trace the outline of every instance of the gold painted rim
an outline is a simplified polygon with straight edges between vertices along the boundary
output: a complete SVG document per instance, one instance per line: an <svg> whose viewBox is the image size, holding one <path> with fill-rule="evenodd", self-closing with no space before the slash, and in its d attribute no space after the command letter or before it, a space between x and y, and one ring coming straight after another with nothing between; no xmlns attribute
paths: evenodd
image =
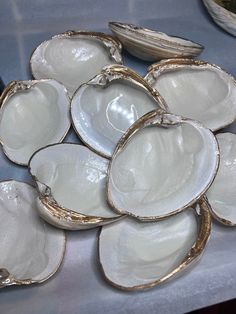
<svg viewBox="0 0 236 314"><path fill-rule="evenodd" d="M211 203L207 197L208 196L204 196L207 198L209 205L209 210L213 218L220 223L226 226L231 227L235 227L236 225L236 223L231 222L231 221L224 218L223 218L217 214L214 210L212 205L211 204ZM218 133L221 134L232 134L236 136L236 134L229 132L225 132L223 133ZM217 136L215 136L216 139L218 143L219 148L220 147L219 142ZM220 159L219 166L221 162L221 160Z"/></svg>
<svg viewBox="0 0 236 314"><path fill-rule="evenodd" d="M70 104L70 109L72 124L73 129L81 141L91 150L97 154L105 158L109 159L112 157L109 155L107 155L101 151L94 148L87 140L83 138L77 129L75 125L72 113L73 99L80 90L86 86L99 86L101 85L106 87L113 81L124 80L142 88L146 94L147 94L157 103L157 107L159 106L163 111L167 111L168 109L165 101L159 93L158 91L151 87L147 81L137 73L131 69L125 66L121 65L110 65L103 68L100 74L95 76L86 83L82 84L75 92L73 95L72 100ZM105 83L98 83L101 78L105 80Z"/></svg>
<svg viewBox="0 0 236 314"><path fill-rule="evenodd" d="M119 64L123 64L123 60L121 52L122 52L122 45L120 41L116 38L110 35L100 32L95 32L79 30L75 31L76 30L69 30L65 32L55 35L51 37L47 40L45 40L34 49L30 56L30 59L29 64L31 73L33 77L36 77L34 72L32 66L33 63L32 58L37 49L40 49L45 43L54 39L78 37L84 38L85 37L96 39L102 42L104 46L108 49L109 53L109 57ZM115 52L118 52L119 56L119 60L115 57ZM47 78L50 79L54 79L52 78ZM115 49L116 51L113 50Z"/></svg>
<svg viewBox="0 0 236 314"><path fill-rule="evenodd" d="M223 72L224 73L231 79L234 84L236 89L236 80L231 74L224 70L219 66L215 64L207 62L207 61L191 59L189 58L173 58L175 59L170 59L162 60L159 62L155 63L148 67L147 73L144 78L151 86L153 84L149 83L153 80L157 80L162 74L180 69L184 67L185 66L196 66L200 68L208 67L211 68L216 69ZM236 114L235 116L230 122L212 130L214 132L224 128L233 123L236 122Z"/></svg>
<svg viewBox="0 0 236 314"><path fill-rule="evenodd" d="M208 199L209 204L210 204L209 208L210 214L211 212L212 217L220 223L224 225L225 226L231 227L235 227L236 225L236 224L231 222L231 221L221 217L218 215L216 213L210 203Z"/></svg>
<svg viewBox="0 0 236 314"><path fill-rule="evenodd" d="M198 201L199 209L199 214L196 209L195 211L198 218L198 226L199 224L198 232L198 236L196 241L189 251L188 253L181 263L173 270L163 277L150 283L138 285L130 287L121 286L112 281L107 277L101 262L100 245L100 235L102 231L101 227L98 237L98 260L101 271L103 276L108 283L117 288L124 291L138 291L152 288L165 282L176 276L180 272L184 270L194 262L198 260L201 256L204 250L209 238L211 231L211 223L210 206L205 195Z"/></svg>
<svg viewBox="0 0 236 314"><path fill-rule="evenodd" d="M167 113L160 109L151 111L144 115L133 124L126 132L119 141L113 153L112 157L109 162L108 170L108 174L106 183L107 199L108 203L114 211L119 214L124 214L135 218L139 220L145 222L158 221L177 214L182 211L186 209L197 202L206 192L210 187L213 182L218 170L220 161L219 145L217 140L212 131L204 127L198 122L194 120L171 114ZM112 199L110 191L109 186L111 167L112 163L118 153L119 153L123 150L133 136L140 130L150 125L170 127L174 125L182 124L183 123L189 123L193 125L198 128L202 127L210 132L213 136L215 140L216 148L216 163L213 177L211 179L207 185L200 194L187 204L181 207L174 211L164 215L158 216L142 216L136 215L126 210L116 207ZM168 121L168 116L172 118L172 123ZM167 116L167 118L165 121L165 116Z"/></svg>
<svg viewBox="0 0 236 314"><path fill-rule="evenodd" d="M121 35L113 28L118 28L118 29L127 31L131 33L136 34L142 38L145 38L154 41L154 44L157 40L158 39L150 34L147 34L139 33L139 30L155 34L163 34L173 39L181 39L185 41L194 45L196 46L192 47L185 44L181 44L177 42L171 42L170 40L166 39L159 38L158 40L167 44L173 45L173 44L178 47L185 48L190 48L198 51L200 51L196 53L199 54L204 48L204 46L200 44L189 39L184 38L179 36L174 36L161 32L155 30L142 27L132 24L128 23L116 22L113 21L108 23L109 28L116 34ZM164 48L167 49L167 48L168 47Z"/></svg>
<svg viewBox="0 0 236 314"><path fill-rule="evenodd" d="M46 149L50 147L61 145L73 145L82 147L89 150L89 148L80 144L67 142L65 143L57 143L48 145L41 148L36 151L31 157L28 164L28 171L36 185L37 190L41 204L46 207L48 216L49 214L54 218L59 219L60 221L64 220L65 222L69 222L72 224L85 227L95 227L103 225L105 223L109 223L114 222L124 217L126 215L120 214L115 217L104 217L98 216L86 215L64 207L56 201L51 193L51 188L45 184L40 182L35 175L32 174L30 165L33 158L36 154L42 150ZM43 195L40 191L38 187L37 182L42 184L50 191L50 195ZM111 211L112 213L112 208Z"/></svg>
<svg viewBox="0 0 236 314"><path fill-rule="evenodd" d="M66 129L62 136L57 143L61 143L64 139L68 133L71 126L72 125L70 112L71 100L68 94L68 92L65 86L60 82L54 79L41 79L37 80L31 80L15 81L11 81L5 88L1 96L0 97L0 116L2 115L8 99L19 91L30 89L39 83L43 82L47 82L54 81L56 82L63 87L66 96L68 101L68 114L70 119L70 123ZM14 163L21 166L28 166L28 163L22 163L17 161L8 154L5 148L6 145L0 136L0 144L2 147L4 153L9 160Z"/></svg>
<svg viewBox="0 0 236 314"><path fill-rule="evenodd" d="M39 280L29 279L19 279L15 278L10 272L8 278L6 278L6 283L3 282L3 284L0 283L0 289L5 288L11 286L17 286L35 284L39 284L44 282L51 278L59 269L61 266L65 256L67 241L67 236L64 230L61 230L64 239L63 244L63 248L62 252L61 257L58 264L52 272L47 276L46 277ZM10 179L8 180L4 180L0 181L0 185L2 183L9 183L11 182L22 183L31 187L36 190L35 186L32 185L32 184L21 181L19 181L14 179ZM4 268L0 268L1 271Z"/></svg>

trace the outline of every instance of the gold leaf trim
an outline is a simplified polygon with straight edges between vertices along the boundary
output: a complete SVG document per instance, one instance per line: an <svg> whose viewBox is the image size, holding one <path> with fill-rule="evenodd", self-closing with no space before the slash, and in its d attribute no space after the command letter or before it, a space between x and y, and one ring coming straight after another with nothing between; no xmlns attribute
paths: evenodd
<svg viewBox="0 0 236 314"><path fill-rule="evenodd" d="M213 177L211 179L207 185L201 193L190 202L184 206L179 208L176 210L167 214L161 216L157 216L143 217L132 213L117 207L115 205L112 199L109 187L109 183L112 163L116 156L118 154L122 151L129 142L132 137L140 130L148 126L154 125L161 127L169 127L176 126L183 123L189 123L202 127L202 125L196 121L190 119L175 115L167 113L161 109L151 111L144 115L133 124L120 139L117 145L109 162L108 169L108 174L106 184L107 200L111 207L116 213L128 215L136 218L144 222L161 220L179 213L180 212L194 204L201 198L210 187L213 182L218 170L219 166L219 157L220 155L219 150L219 146L218 142L215 137L216 151L216 163ZM205 128L211 133L212 133L209 129Z"/></svg>
<svg viewBox="0 0 236 314"><path fill-rule="evenodd" d="M107 277L101 262L100 247L100 235L102 231L101 227L98 238L98 260L101 271L106 281L113 286L121 290L126 291L138 291L152 288L165 282L176 276L180 272L188 268L193 262L198 260L201 256L204 250L210 235L211 229L211 223L210 206L205 195L195 204L199 206L199 213L195 212L198 216L199 225L198 232L197 240L196 241L186 256L180 264L180 265L161 278L155 281L145 284L138 285L131 287L127 287L119 285L112 281Z"/></svg>

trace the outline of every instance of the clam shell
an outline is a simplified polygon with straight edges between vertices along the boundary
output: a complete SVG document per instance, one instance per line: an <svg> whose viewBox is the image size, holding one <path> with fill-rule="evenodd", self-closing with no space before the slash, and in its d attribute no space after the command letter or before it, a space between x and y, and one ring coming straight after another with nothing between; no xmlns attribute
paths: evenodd
<svg viewBox="0 0 236 314"><path fill-rule="evenodd" d="M43 222L37 214L35 208L35 202L37 194L36 189L26 183L15 181L2 181L0 184L0 249L2 253L0 255L0 288L13 285L28 285L34 283L40 283L50 278L58 269L63 259L66 245L65 232L58 230Z"/></svg>
<svg viewBox="0 0 236 314"><path fill-rule="evenodd" d="M114 213L109 207L106 201L105 186L108 164L108 160L98 155L81 145L66 143L61 144L51 145L41 149L33 155L29 163L29 171L37 185L39 195L37 199L37 208L40 216L50 223L57 227L72 230L88 229L113 222L122 217Z"/></svg>
<svg viewBox="0 0 236 314"><path fill-rule="evenodd" d="M156 221L175 214L190 206L198 200L207 190L210 186L217 172L219 160L218 144L212 132L195 121L159 111L154 111L148 113L135 122L119 141L111 159L108 170L108 181L107 186L108 200L114 211L120 214L127 214L135 217L143 221Z"/></svg>
<svg viewBox="0 0 236 314"><path fill-rule="evenodd" d="M54 80L34 80L32 81L14 81L7 85L0 98L0 139L4 152L9 159L15 163L22 165L27 165L29 160L33 153L41 147L50 144L60 142L64 139L71 125L70 116L70 100L68 96L66 88L60 83Z"/></svg>
<svg viewBox="0 0 236 314"><path fill-rule="evenodd" d="M68 31L64 33L54 36L49 40L42 43L36 48L31 57L30 62L31 70L33 75L36 79L49 78L55 79L63 83L71 96L81 84L86 82L101 71L104 66L115 63L122 63L121 48L121 44L111 36L97 32L75 31Z"/></svg>
<svg viewBox="0 0 236 314"><path fill-rule="evenodd" d="M184 270L198 260L204 249L210 234L211 226L211 217L209 211L209 205L204 197L199 202L197 208L197 212L191 208L177 215L155 223L140 223L130 218L126 218L118 222L111 226L106 226L102 227L99 239L99 260L103 275L109 283L119 289L129 291L134 291L152 288L178 275Z"/></svg>
<svg viewBox="0 0 236 314"><path fill-rule="evenodd" d="M210 0L203 0L203 2L209 13L215 22L217 24L226 31L231 34L235 36L236 36L236 14L226 9L220 5L220 1Z"/></svg>
<svg viewBox="0 0 236 314"><path fill-rule="evenodd" d="M157 90L165 98L169 112L196 120L200 121L204 126L214 131L218 130L234 122L236 118L236 81L231 75L224 71L218 66L201 60L183 59L171 59L164 60L149 67L148 72L145 78L149 84Z"/></svg>
<svg viewBox="0 0 236 314"><path fill-rule="evenodd" d="M145 80L132 70L126 67L119 65L113 65L104 68L101 73L78 89L74 95L71 104L71 113L73 126L78 135L84 143L97 153L107 158L111 157L113 151L118 141L127 129L140 117L144 114L154 109L162 108L165 110L166 106L165 102L159 94L153 88L149 86Z"/></svg>
<svg viewBox="0 0 236 314"><path fill-rule="evenodd" d="M236 187L236 135L231 133L221 133L216 135L219 144L220 152L220 165L215 179L212 185L206 194L210 203L211 207L211 211L214 217L220 222L228 226L236 226L236 193L235 195Z"/></svg>
<svg viewBox="0 0 236 314"><path fill-rule="evenodd" d="M170 36L164 33L159 32L130 24L117 22L110 22L109 25L110 28L114 34L122 43L126 50L131 54L141 59L149 61L157 61L162 59L182 57L194 57L200 54L204 48L204 47L192 41L178 37Z"/></svg>

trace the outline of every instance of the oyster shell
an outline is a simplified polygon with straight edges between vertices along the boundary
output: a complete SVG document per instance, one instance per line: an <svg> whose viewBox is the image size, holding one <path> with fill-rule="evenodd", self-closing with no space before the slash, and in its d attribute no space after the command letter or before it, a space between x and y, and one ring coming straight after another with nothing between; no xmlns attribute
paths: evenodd
<svg viewBox="0 0 236 314"><path fill-rule="evenodd" d="M31 159L29 165L29 170L38 187L39 196L37 199L37 206L39 214L48 222L58 227L70 230L88 229L112 222L120 218L120 215L115 214L109 207L106 201L105 192L105 183L108 164L108 160L99 156L84 146L76 144L63 143L45 147L34 154Z"/></svg>
<svg viewBox="0 0 236 314"><path fill-rule="evenodd" d="M203 2L209 13L215 22L217 24L226 31L231 34L235 36L236 36L236 8L236 2L234 5L234 13L233 10L233 6L231 11L229 6L229 10L225 8L224 9L223 2L227 3L227 1L213 0L203 0ZM232 1L228 1L229 5Z"/></svg>
<svg viewBox="0 0 236 314"><path fill-rule="evenodd" d="M177 213L190 206L194 203L204 194L211 184L217 172L219 159L219 154L217 142L212 132L195 121L177 116L156 111L152 111L145 115L133 124L120 140L115 150L109 165L108 172L108 182L107 186L108 196L108 200L113 209L120 214L127 214L144 221L155 221Z"/></svg>
<svg viewBox="0 0 236 314"><path fill-rule="evenodd" d="M6 87L0 99L0 141L3 147L4 152L11 161L21 165L27 165L32 154L41 147L50 144L62 141L67 133L71 125L70 118L70 101L64 86L55 80L38 80L34 81L13 81Z"/></svg>
<svg viewBox="0 0 236 314"><path fill-rule="evenodd" d="M99 238L99 259L102 271L109 283L120 289L132 291L151 288L164 282L174 277L199 258L204 249L210 234L211 224L211 219L206 198L199 201L198 213L191 208L179 214L161 221L153 223L139 223L135 220L128 218L122 220L111 226L103 226Z"/></svg>
<svg viewBox="0 0 236 314"><path fill-rule="evenodd" d="M146 83L146 81L135 72L128 68L120 65L113 65L104 68L101 73L87 83L82 85L75 93L71 103L71 113L73 125L75 130L84 143L99 154L106 157L111 157L113 151L118 141L126 130L142 115L154 109L162 108L166 108L165 102L158 93Z"/></svg>
<svg viewBox="0 0 236 314"><path fill-rule="evenodd" d="M210 203L212 209L212 213L215 218L222 223L229 226L236 226L236 193L235 195L236 187L236 135L231 133L221 133L216 135L219 144L220 152L220 165L215 179L212 185L206 194Z"/></svg>
<svg viewBox="0 0 236 314"><path fill-rule="evenodd" d="M98 73L99 73L104 66L114 63L122 63L121 48L121 44L111 36L97 32L75 31L69 31L62 34L56 35L49 40L42 43L36 48L31 57L30 63L33 76L37 79L48 78L52 78L64 83L71 97L81 84L86 82Z"/></svg>
<svg viewBox="0 0 236 314"><path fill-rule="evenodd" d="M22 182L12 181L4 181L0 183L0 249L2 253L0 255L0 288L13 285L28 285L32 283L40 283L50 278L58 269L62 261L65 252L66 240L64 232L56 229L45 223L40 219L35 210L35 202L37 193L34 187Z"/></svg>
<svg viewBox="0 0 236 314"><path fill-rule="evenodd" d="M234 78L217 66L204 61L187 59L164 60L151 66L145 78L149 84L155 88L165 99L170 112L200 121L206 127L214 131L218 130L232 123L236 118L236 82Z"/></svg>
<svg viewBox="0 0 236 314"><path fill-rule="evenodd" d="M149 61L157 61L163 59L181 57L194 57L200 54L204 48L203 46L192 41L185 39L179 37L169 36L167 34L144 28L130 24L124 23L114 22L110 22L109 26L112 31L118 38L122 43L126 50L131 54L141 59Z"/></svg>

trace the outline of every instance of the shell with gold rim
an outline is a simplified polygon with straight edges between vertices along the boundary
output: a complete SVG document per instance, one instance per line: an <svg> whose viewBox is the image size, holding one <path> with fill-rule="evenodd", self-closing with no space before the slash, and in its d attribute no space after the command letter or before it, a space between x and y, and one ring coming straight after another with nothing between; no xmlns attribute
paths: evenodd
<svg viewBox="0 0 236 314"><path fill-rule="evenodd" d="M63 143L45 147L34 154L29 163L29 171L36 183L39 194L37 200L37 208L40 215L48 222L60 228L71 230L87 229L110 223L120 219L120 215L113 212L110 208L106 201L105 188L106 178L107 174L108 160L98 155L81 145L67 143Z"/></svg>
<svg viewBox="0 0 236 314"><path fill-rule="evenodd" d="M130 291L134 291L152 288L174 277L198 260L204 249L210 234L211 226L211 217L209 211L209 205L204 197L199 202L195 210L190 208L179 214L161 221L153 223L140 223L135 220L130 218L126 218L116 223L112 226L103 226L99 238L99 261L106 280L112 285L122 290Z"/></svg>
<svg viewBox="0 0 236 314"><path fill-rule="evenodd" d="M55 79L63 83L66 87L71 97L75 91L82 83L86 82L101 71L104 66L115 63L122 63L121 48L121 44L111 36L98 32L76 31L70 31L54 36L50 39L40 44L33 53L30 60L31 70L35 79L50 78Z"/></svg>
<svg viewBox="0 0 236 314"><path fill-rule="evenodd" d="M66 135L71 125L70 116L70 100L68 96L66 88L60 83L54 80L49 79L47 80L20 81L14 81L7 85L0 99L0 141L3 147L4 152L11 161L21 165L27 165L29 160L33 153L41 147L54 143L61 142Z"/></svg>
<svg viewBox="0 0 236 314"><path fill-rule="evenodd" d="M220 152L220 165L215 179L212 185L206 194L210 203L212 209L211 211L214 217L220 222L228 226L236 226L236 164L236 135L231 133L221 133L216 135L219 144Z"/></svg>
<svg viewBox="0 0 236 314"><path fill-rule="evenodd" d="M104 68L101 73L96 76L78 89L74 95L71 104L71 113L73 125L76 132L86 145L101 155L107 157L111 156L118 141L127 129L140 117L151 110L161 108L165 110L166 107L165 102L162 98L144 79L131 69L120 65L113 65Z"/></svg>
<svg viewBox="0 0 236 314"><path fill-rule="evenodd" d="M112 31L118 38L122 43L125 48L133 55L141 59L149 61L157 61L162 59L184 57L194 57L200 54L204 48L203 46L192 41L183 38L172 36L156 31L131 24L126 23L114 22L109 22L109 26Z"/></svg>
<svg viewBox="0 0 236 314"><path fill-rule="evenodd" d="M118 143L109 164L107 190L108 196L108 200L114 211L120 214L127 214L135 217L143 221L156 221L177 213L192 205L205 193L212 183L218 169L219 157L218 145L213 133L194 120L187 119L180 116L164 113L160 111L153 111L143 116L131 126Z"/></svg>
<svg viewBox="0 0 236 314"><path fill-rule="evenodd" d="M58 269L62 261L65 252L66 240L64 232L56 229L47 224L37 215L35 202L37 194L35 188L23 182L11 181L2 181L0 184L0 248L1 252L0 257L0 288L15 285L28 285L34 283L40 283L50 278Z"/></svg>
<svg viewBox="0 0 236 314"><path fill-rule="evenodd" d="M204 126L214 131L218 130L232 123L236 118L236 81L233 77L218 66L205 61L188 59L171 59L164 60L149 67L148 72L145 78L149 84L157 90L165 98L169 112L200 121Z"/></svg>

